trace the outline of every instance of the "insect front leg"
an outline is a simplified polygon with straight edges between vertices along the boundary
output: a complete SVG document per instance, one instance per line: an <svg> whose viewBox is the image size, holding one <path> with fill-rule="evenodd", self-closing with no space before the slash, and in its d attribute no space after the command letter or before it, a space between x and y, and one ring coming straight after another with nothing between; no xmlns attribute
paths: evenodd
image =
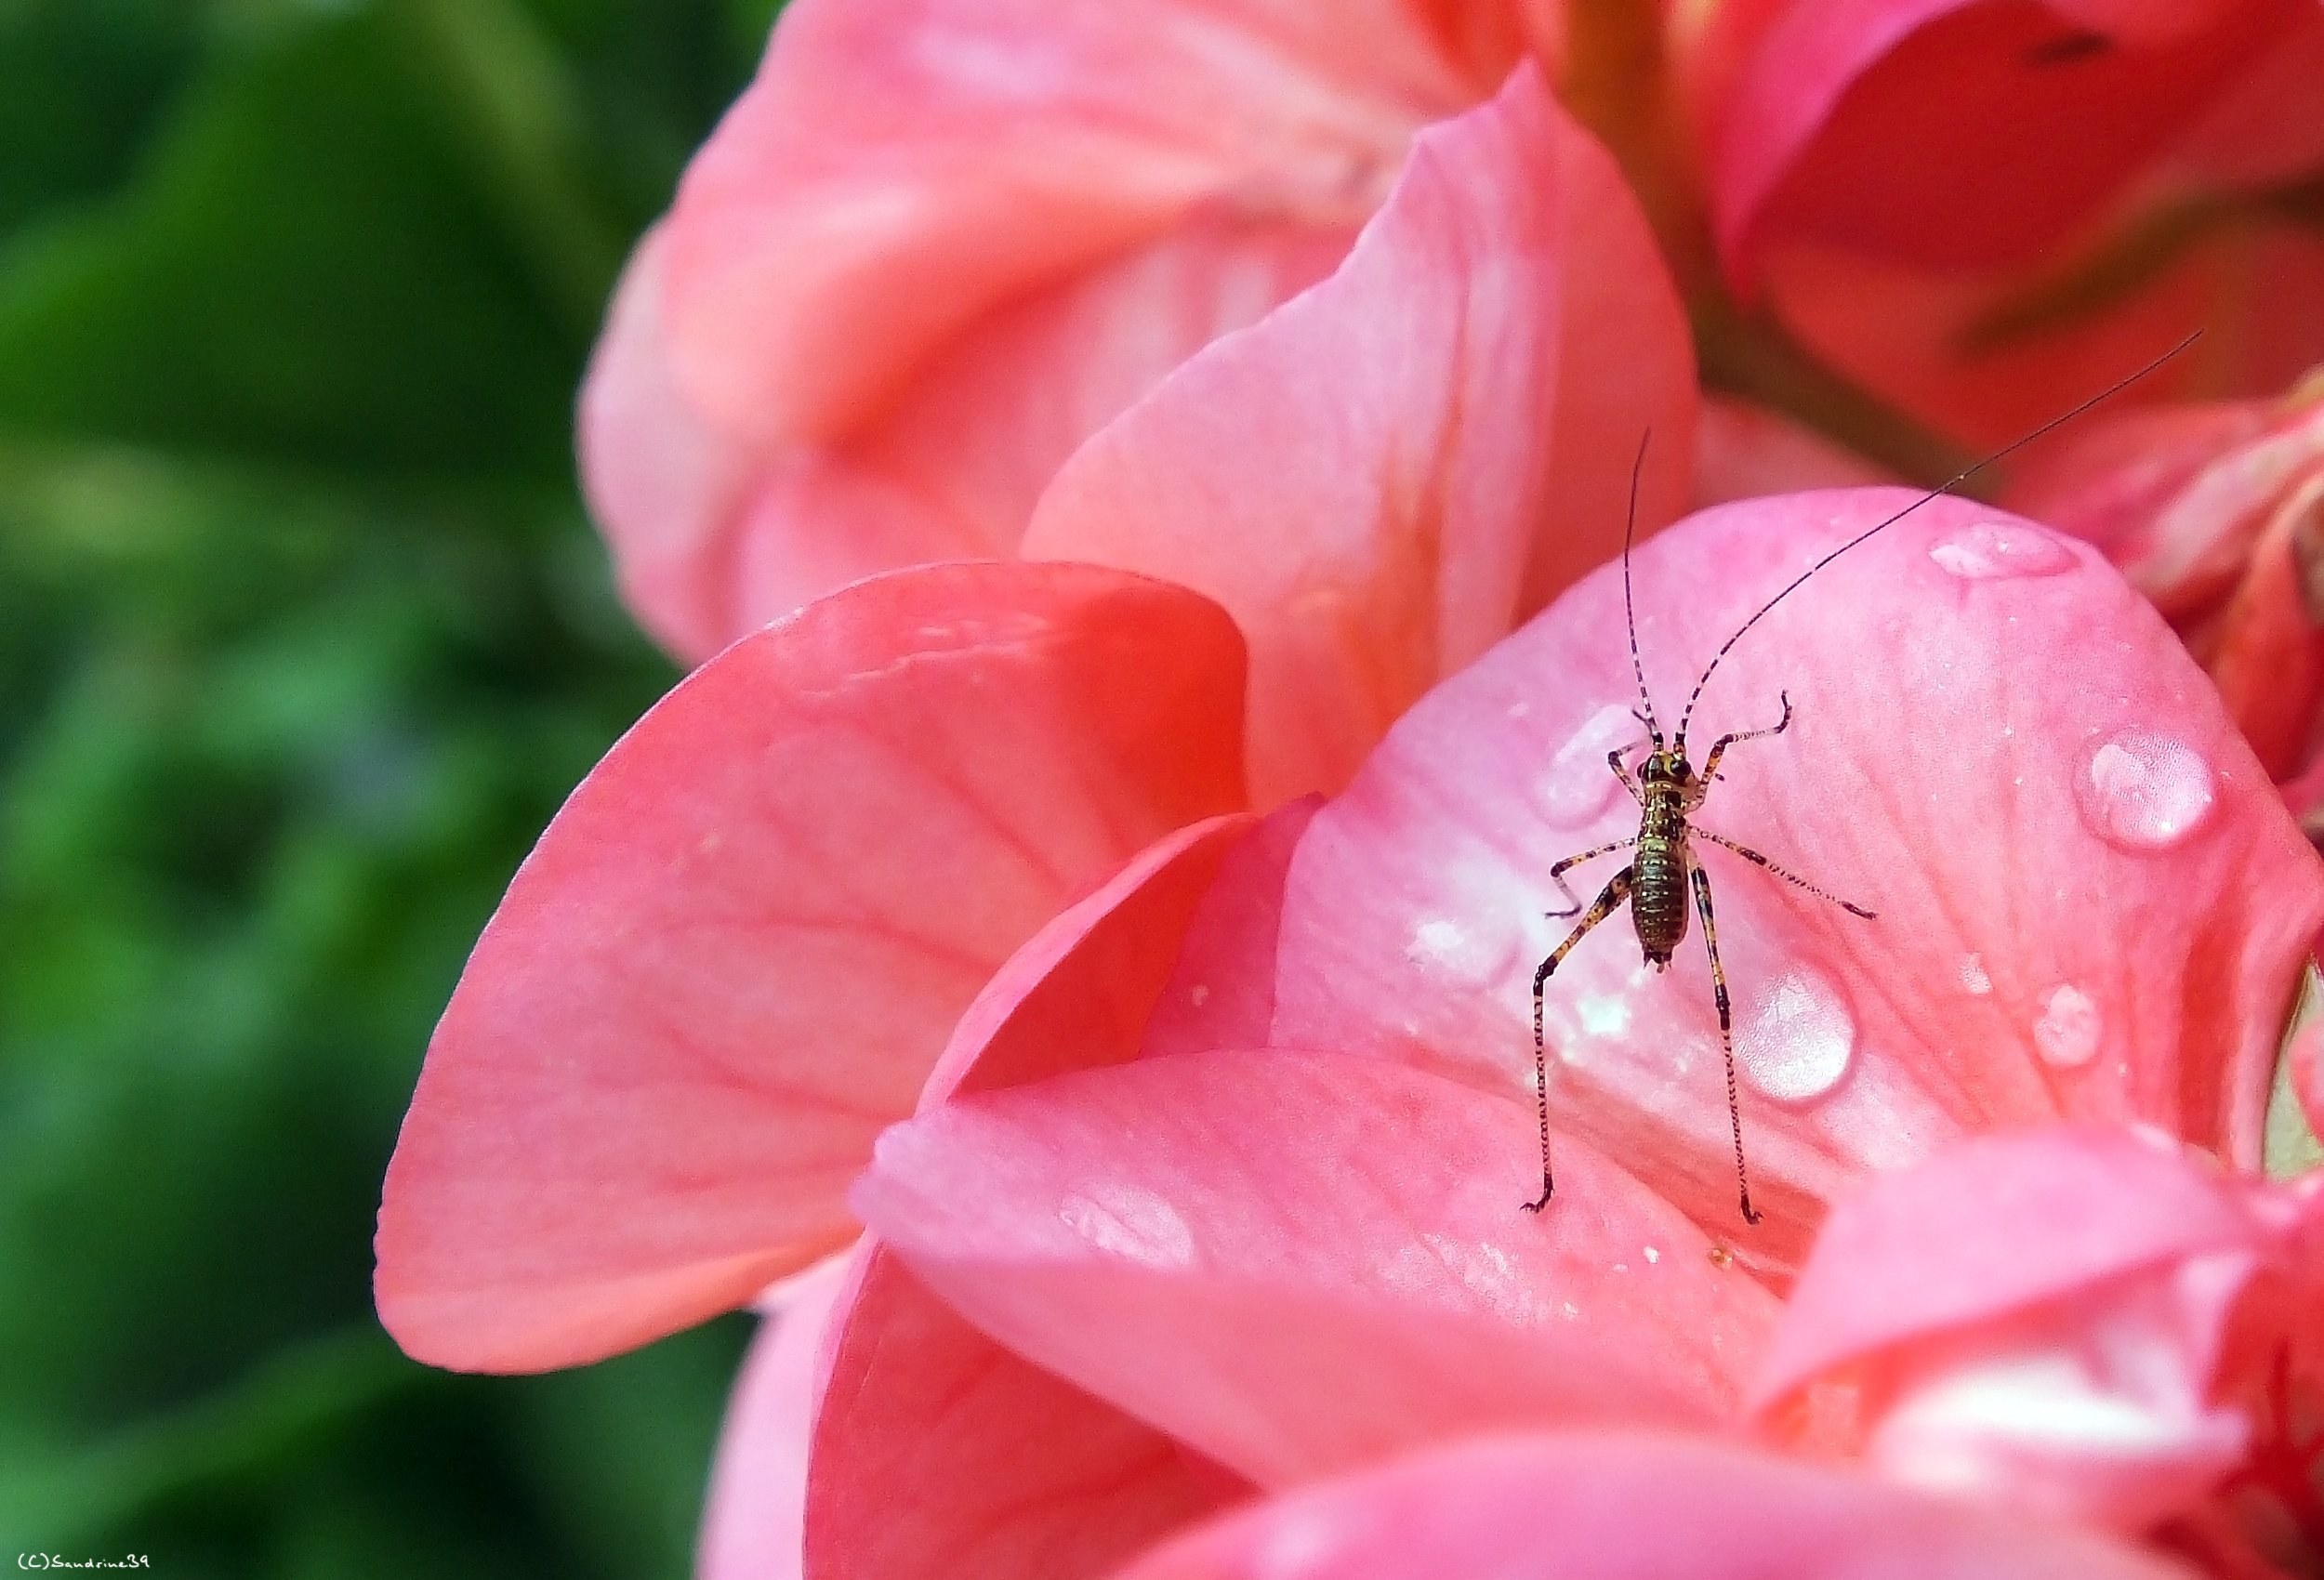
<svg viewBox="0 0 2324 1580"><path fill-rule="evenodd" d="M1566 909L1544 913L1552 919L1562 919L1579 914L1582 903L1564 876L1570 869L1583 862L1609 853L1634 847L1637 837L1632 836L1602 846L1559 861L1550 870L1550 877L1561 889L1568 902Z"/></svg>
<svg viewBox="0 0 2324 1580"><path fill-rule="evenodd" d="M1538 1213L1545 1208L1554 1190L1550 1153L1550 1128L1543 1016L1544 987L1557 967L1584 936L1621 906L1630 894L1634 870L1627 865L1613 876L1570 935L1540 964L1533 982L1533 1011L1538 1120L1542 1166L1543 1190L1538 1199L1524 1205L1525 1210Z"/></svg>
<svg viewBox="0 0 2324 1580"><path fill-rule="evenodd" d="M1780 866L1755 850L1697 825L1690 825L1690 835L1709 841L1749 860L1772 875L1791 884L1816 897L1839 905L1851 914L1866 919L1877 919L1876 912L1856 905L1828 891Z"/></svg>
<svg viewBox="0 0 2324 1580"><path fill-rule="evenodd" d="M1644 805L1644 794L1626 763L1627 756L1652 743L1641 742L1628 748L1618 748L1608 753L1606 760L1611 770L1634 800Z"/></svg>
<svg viewBox="0 0 2324 1580"><path fill-rule="evenodd" d="M1747 1223L1757 1225L1763 1218L1750 1203L1740 1124L1737 1076L1732 1040L1730 998L1717 947L1715 924L1710 883L1706 872L1697 865L1691 873L1697 907L1702 923L1714 989L1714 1001L1721 1033L1725 1063L1726 1086L1741 1210Z"/></svg>
<svg viewBox="0 0 2324 1580"><path fill-rule="evenodd" d="M1700 777L1705 785L1717 778L1719 765L1725 750L1736 743L1779 734L1788 729L1793 713L1786 692L1779 692L1782 705L1782 716L1776 725L1757 730L1726 734L1716 740L1706 758Z"/></svg>

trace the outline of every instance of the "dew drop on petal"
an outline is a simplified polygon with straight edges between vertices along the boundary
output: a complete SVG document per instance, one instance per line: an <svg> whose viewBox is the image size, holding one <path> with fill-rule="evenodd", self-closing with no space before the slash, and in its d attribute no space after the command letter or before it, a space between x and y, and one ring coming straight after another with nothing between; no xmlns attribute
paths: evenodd
<svg viewBox="0 0 2324 1580"><path fill-rule="evenodd" d="M1960 967L1960 975L1963 987L1974 995L1983 996L1991 994L1992 984L1979 954L1970 953L1962 957Z"/></svg>
<svg viewBox="0 0 2324 1580"><path fill-rule="evenodd" d="M1644 733L1626 704L1608 704L1595 712L1555 754L1541 783L1537 801L1545 818L1562 826L1579 826L1595 819L1622 789L1604 760L1608 753L1641 741Z"/></svg>
<svg viewBox="0 0 2324 1580"><path fill-rule="evenodd" d="M2213 774L2201 755L2172 736L2150 730L2132 729L2121 731L2096 747L2077 782L2078 799L2087 819L2105 839L2128 850L2165 849L2188 836L2204 823L2215 799Z"/></svg>
<svg viewBox="0 0 2324 1580"><path fill-rule="evenodd" d="M2073 569L2079 560L2073 550L2053 533L2029 522L1985 520L1945 535L1929 549L1930 558L1945 571L1961 579L1974 580L2048 576Z"/></svg>
<svg viewBox="0 0 2324 1580"><path fill-rule="evenodd" d="M1503 927L1436 918L1420 923L1406 949L1406 957L1416 965L1459 981L1485 987L1508 977L1514 968L1525 941L1522 935Z"/></svg>
<svg viewBox="0 0 2324 1580"><path fill-rule="evenodd" d="M2104 1030L2103 1016L2096 1003L2082 990L2068 983L2053 989L2034 1027L2034 1042L2042 1059L2054 1068L2072 1069L2087 1063L2097 1052Z"/></svg>
<svg viewBox="0 0 2324 1580"><path fill-rule="evenodd" d="M1154 1192L1134 1187L1100 1185L1067 1196L1058 1208L1060 1220L1092 1244L1134 1261L1163 1267L1184 1266L1193 1260L1194 1240L1191 1229L1174 1206Z"/></svg>
<svg viewBox="0 0 2324 1580"><path fill-rule="evenodd" d="M1838 987L1820 972L1802 964L1786 969L1754 1003L1748 1004L1735 1029L1736 1054L1742 1077L1763 1095L1779 1102L1802 1105L1823 1098L1837 1086L1849 1069L1857 1037L1855 1020Z"/></svg>

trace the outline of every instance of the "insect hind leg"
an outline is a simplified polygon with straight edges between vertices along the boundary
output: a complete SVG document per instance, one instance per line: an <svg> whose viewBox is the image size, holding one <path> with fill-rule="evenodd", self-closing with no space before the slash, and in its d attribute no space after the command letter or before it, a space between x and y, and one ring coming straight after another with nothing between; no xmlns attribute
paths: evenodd
<svg viewBox="0 0 2324 1580"><path fill-rule="evenodd" d="M1746 1222L1756 1226L1763 1217L1751 1205L1739 1113L1739 1098L1736 1061L1732 1040L1730 998L1718 951L1710 887L1707 874L1697 865L1691 874L1697 907L1702 923L1714 989L1714 999L1724 1054L1726 1087L1741 1211Z"/></svg>
<svg viewBox="0 0 2324 1580"><path fill-rule="evenodd" d="M1544 987L1559 964L1588 933L1620 907L1630 895L1634 869L1627 865L1612 877L1567 938L1542 962L1535 976L1533 987L1533 1020L1536 1053L1537 1090L1543 1189L1539 1198L1523 1205L1525 1211L1538 1213L1545 1209L1554 1191L1550 1152L1550 1126L1543 1021Z"/></svg>

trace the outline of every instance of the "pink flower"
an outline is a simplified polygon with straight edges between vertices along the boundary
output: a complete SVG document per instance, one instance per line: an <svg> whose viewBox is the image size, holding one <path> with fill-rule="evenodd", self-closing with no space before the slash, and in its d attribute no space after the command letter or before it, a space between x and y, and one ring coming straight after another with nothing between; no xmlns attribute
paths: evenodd
<svg viewBox="0 0 2324 1580"><path fill-rule="evenodd" d="M2065 439L2011 489L2014 507L2088 540L2103 549L2171 620L2220 688L2238 724L2301 815L2316 811L2324 797L2317 776L2324 732L2324 385L2314 384L2281 400L2158 408L2103 419Z"/></svg>
<svg viewBox="0 0 2324 1580"><path fill-rule="evenodd" d="M1875 1180L1834 1212L1793 1292L1754 1392L1763 1418L1811 1422L1821 1451L1851 1455L1886 1479L2061 1521L2147 1534L2229 1576L2310 1573L2324 1549L2324 1173L2288 1188L2226 1174L2158 1133L2081 1127L2027 1132L1965 1142L1922 1167Z"/></svg>
<svg viewBox="0 0 2324 1580"><path fill-rule="evenodd" d="M639 724L577 791L509 889L439 1029L384 1193L376 1289L383 1319L410 1353L445 1365L517 1371L591 1360L737 1305L856 1239L841 1193L882 1126L960 1080L1029 1079L1057 1067L1059 1027L1034 1032L1050 951L1122 935L1167 977L1181 925L1246 824L1245 804L1342 782L1394 716L1616 545L1634 433L1650 425L1675 437L1650 480L1666 499L1684 490L1692 392L1683 327L1634 210L1604 156L1522 72L1498 99L1422 137L1394 192L1332 278L1169 378L1076 458L1038 508L1043 551L1151 565L1221 599L1089 564L944 563L868 578L720 652ZM1010 1423L1089 1413L1132 1461L1156 1462L1158 1437L1005 1355L867 1245L838 1306L889 1312L930 1370L881 1373L882 1388L964 1366L1024 1385L1001 1392ZM746 1376L708 1551L742 1566L790 1543L790 1512L728 1490L758 1466L801 1465L812 1350L792 1333ZM1241 1483L1215 1468L1138 1502L1173 1523ZM1089 1528L1116 1545L1153 1532L1118 1503L1103 1505ZM1279 381L1283 368L1330 369L1328 400ZM1146 1004L1107 967L1124 1023L1142 1031ZM1060 1427L1064 1476L1103 1455Z"/></svg>
<svg viewBox="0 0 2324 1580"><path fill-rule="evenodd" d="M2295 968L2324 914L2324 874L2177 641L2094 554L2028 523L1939 500L1837 562L1738 646L1704 698L1704 731L1761 723L1749 699L1787 690L1801 711L1789 734L1730 760L1703 818L1881 910L1863 923L1711 852L1723 952L1736 993L1748 1145L1766 1222L1752 1230L1736 1213L1717 1033L1704 981L1642 971L1627 938L1592 938L1552 984L1559 1195L1538 1222L1515 1210L1532 1192L1528 982L1550 941L1548 863L1635 820L1602 760L1633 695L1612 567L1416 706L1333 802L1282 814L1229 862L1187 928L1134 945L1147 984L1178 961L1150 1013L1076 1014L1122 968L1053 941L1034 979L1050 1002L981 1047L998 1089L962 1090L888 1133L853 1200L903 1274L840 1314L810 1482L808 1554L817 1553L818 1503L884 1484L877 1444L910 1438L912 1476L944 1513L864 1573L911 1573L1005 1508L1020 1532L1090 1533L1094 1523L1010 1474L1005 1405L966 1421L909 1376L872 1366L943 1301L1050 1389L1075 1384L1076 1415L1042 1442L1140 1442L1141 1488L1182 1511L1219 1483L1189 1467L1214 1463L1263 1490L1287 1489L1475 1432L1558 1426L1733 1430L1776 1361L1849 1331L1826 1305L1779 1300L1829 1203L1987 1130L2063 1119L2147 1124L2255 1165L2270 1058ZM1763 501L1703 514L1641 550L1636 568L1645 673L1670 706L1722 637L1806 562L1911 497L1877 492ZM2049 1224L2012 1208L2009 1249L2066 1283L2078 1266L2103 1297L2126 1254L2073 1213ZM1993 1242L2000 1205L1871 1248L1891 1259ZM1975 1280L1935 1276L1891 1292L1928 1329L1950 1319L1918 1308ZM1836 1429L1811 1412L1780 1440L1831 1452ZM876 1524L862 1513L824 1527L843 1554ZM2195 1345L2182 1371L2201 1385L2218 1350ZM1998 1329L2014 1303L1987 1284Z"/></svg>
<svg viewBox="0 0 2324 1580"><path fill-rule="evenodd" d="M2271 395L2324 355L2324 247L2310 217L2324 165L2324 13L2310 0L2215 0L2176 6L2116 0L2007 4L1941 0L1735 0L1671 9L1676 85L1703 171L1721 264L1746 302L1764 300L1823 362L1974 446L1993 446L2030 428L2199 325L2212 336L2146 394Z"/></svg>
<svg viewBox="0 0 2324 1580"><path fill-rule="evenodd" d="M1236 0L1132 0L1063 7L1017 0L800 0L785 10L758 78L692 165L673 209L633 258L582 403L582 451L591 498L618 555L632 606L676 652L697 660L764 621L864 574L927 560L1012 555L1049 480L1075 449L1195 352L1330 274L1392 188L1419 130L1484 101L1528 54L1556 68L1564 29L1559 0L1365 0L1332 7ZM1666 520L1682 496L1673 472L1651 497Z"/></svg>

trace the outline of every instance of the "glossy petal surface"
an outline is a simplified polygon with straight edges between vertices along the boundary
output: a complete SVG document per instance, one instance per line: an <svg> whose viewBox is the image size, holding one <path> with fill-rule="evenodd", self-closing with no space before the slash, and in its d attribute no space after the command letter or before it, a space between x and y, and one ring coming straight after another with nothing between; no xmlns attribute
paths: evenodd
<svg viewBox="0 0 2324 1580"><path fill-rule="evenodd" d="M2061 1115L2146 1120L2255 1162L2265 1084L2298 961L2324 912L2324 874L2184 650L2148 607L2090 549L1969 502L1937 500L1832 564L1741 639L1705 689L1690 743L1698 768L1717 732L1774 726L1787 693L1797 713L1787 734L1736 745L1697 821L1879 914L1865 921L1712 847L1704 851L1735 1007L1743 1127L1766 1225L1749 1232L1737 1218L1720 1044L1697 927L1666 975L1645 969L1627 913L1581 942L1548 986L1553 1099L1560 1117L1773 1271L1795 1261L1822 1209L1863 1171L1909 1163L1962 1133ZM1605 754L1639 741L1618 569L1610 566L1413 710L1301 840L1285 898L1274 1042L1325 1045L1447 1072L1513 1097L1530 1085L1530 984L1535 967L1573 927L1547 871L1555 860L1636 833L1639 811L1607 770ZM1635 563L1639 643L1666 731L1716 647L1813 560L1911 501L1899 492L1864 491L1755 501L1702 513L1642 547ZM1604 857L1574 877L1585 902L1620 864Z"/></svg>
<svg viewBox="0 0 2324 1580"><path fill-rule="evenodd" d="M1637 1181L1579 1145L1561 1152L1560 1211L1537 1218L1519 1210L1534 1184L1529 1113L1516 1103L1388 1064L1318 1054L1230 1052L1150 1060L952 1103L890 1130L853 1199L867 1220L936 1292L1002 1342L1265 1485L1277 1485L1467 1429L1525 1421L1712 1421L1730 1408L1773 1310L1763 1289L1712 1260L1705 1239Z"/></svg>
<svg viewBox="0 0 2324 1580"><path fill-rule="evenodd" d="M1253 641L1252 776L1256 801L1339 787L1388 725L1434 681L1465 665L1550 597L1619 547L1632 454L1648 429L1657 436L1642 494L1642 525L1651 532L1684 502L1694 412L1693 359L1683 312L1643 217L1606 153L1554 103L1528 67L1491 103L1421 136L1396 191L1335 276L1246 332L1221 339L1075 455L1041 504L1024 543L1027 555L1119 564L1195 586L1225 603Z"/></svg>
<svg viewBox="0 0 2324 1580"><path fill-rule="evenodd" d="M954 1020L1002 960L1058 911L1164 832L1240 804L1240 640L1216 606L1180 590L1092 568L955 564L858 585L731 649L648 714L577 790L512 884L439 1028L386 1185L376 1286L383 1320L415 1356L468 1368L524 1369L591 1360L734 1305L854 1233L841 1194L882 1124L909 1112Z"/></svg>
<svg viewBox="0 0 2324 1580"><path fill-rule="evenodd" d="M1492 1576L1496 1580L2165 1580L2186 1573L2132 1550L2061 1528L2005 1521L1850 1476L1694 1440L1606 1433L1497 1439L1448 1448L1269 1502L1176 1543L1124 1572L1121 1580L1416 1580L1421 1576Z"/></svg>
<svg viewBox="0 0 2324 1580"><path fill-rule="evenodd" d="M1224 1505L1241 1491L1239 1483L1149 1428L1000 1348L927 1292L885 1248L878 1248L851 1298L821 1401L814 1440L806 1547L809 1573L861 1580L908 1580L946 1572L977 1575L983 1580L1055 1580L1101 1574L1155 1538Z"/></svg>
<svg viewBox="0 0 2324 1580"><path fill-rule="evenodd" d="M1790 1401L1822 1377L1855 1398L1863 1462L1887 1478L2043 1517L2139 1533L2196 1505L2246 1456L2255 1423L2218 1397L2238 1304L2259 1269L2282 1254L2278 1205L2259 1200L2263 1192L2204 1168L2159 1134L2087 1127L2049 1127L1973 1139L1921 1166L1877 1178L1835 1210L1789 1299L1756 1396L1766 1405Z"/></svg>

